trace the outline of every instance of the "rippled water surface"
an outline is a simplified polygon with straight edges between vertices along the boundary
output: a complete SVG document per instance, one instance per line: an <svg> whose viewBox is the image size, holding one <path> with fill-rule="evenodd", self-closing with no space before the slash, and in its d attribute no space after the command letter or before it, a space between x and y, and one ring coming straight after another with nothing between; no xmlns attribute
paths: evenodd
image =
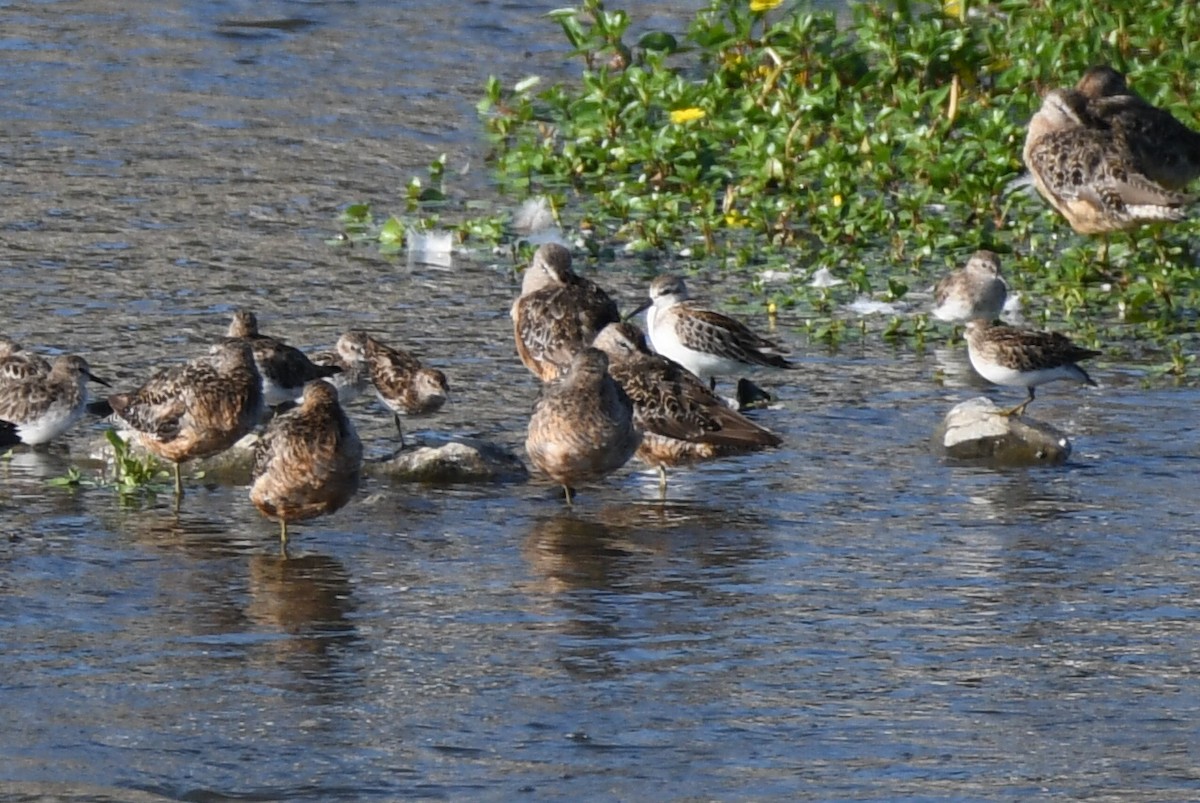
<svg viewBox="0 0 1200 803"><path fill-rule="evenodd" d="M1065 468L1012 471L945 465L929 452L929 435L947 407L981 389L966 377L961 346L917 352L872 345L831 353L804 341L786 317L777 332L806 362L797 374L758 377L781 401L757 417L787 440L783 450L675 473L668 503L658 504L656 478L635 466L583 491L571 512L547 483L422 488L373 478L345 511L297 528L290 559L279 557L275 528L250 506L245 485L194 478L177 513L167 500L129 509L107 489L62 490L45 484L86 455L103 426L90 421L49 453L18 452L0 467L0 793L5 800L781 799L1013 799L1180 800L1200 797L1200 607L1195 390L1142 389L1140 367L1099 361L1100 391L1051 386L1030 409L1073 434L1076 454ZM517 287L507 257L460 253L449 270L326 245L338 210L351 200L399 210L406 181L446 152L454 192L492 202L474 105L486 75L565 74L557 33L540 15L558 3L67 2L1 3L0 82L6 109L0 148L0 329L39 349L86 353L97 373L126 388L157 366L198 354L239 305L258 309L265 329L306 347L326 346L353 324L415 349L450 376L454 401L436 417L412 422L415 439L479 435L519 450L536 385L514 357L507 310ZM373 459L396 447L391 419L365 398L351 408ZM654 266L603 266L599 279L633 304ZM657 3L654 24L679 25L681 9ZM695 284L723 294L710 273Z"/></svg>

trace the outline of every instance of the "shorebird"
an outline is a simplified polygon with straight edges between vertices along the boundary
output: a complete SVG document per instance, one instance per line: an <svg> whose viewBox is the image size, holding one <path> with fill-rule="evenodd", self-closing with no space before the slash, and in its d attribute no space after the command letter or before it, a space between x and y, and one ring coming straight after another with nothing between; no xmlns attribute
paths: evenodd
<svg viewBox="0 0 1200 803"><path fill-rule="evenodd" d="M635 456L659 470L660 490L665 494L667 482L666 467L702 461L781 445L780 438L729 407L694 374L668 358L650 352L640 331L631 323L612 323L602 330L592 345L608 354L610 374L632 401L635 423L644 434Z"/></svg>
<svg viewBox="0 0 1200 803"><path fill-rule="evenodd" d="M41 356L23 349L22 345L5 336L0 336L0 386L11 383L24 383L35 378L44 378L51 373L51 364Z"/></svg>
<svg viewBox="0 0 1200 803"><path fill-rule="evenodd" d="M1034 398L1036 386L1058 380L1073 380L1093 386L1097 385L1077 362L1097 356L1100 352L1078 346L1061 333L1028 330L1002 325L994 325L986 319L977 319L967 324L966 337L970 362L976 371L987 380L998 385L1027 388L1028 396L1022 403L1001 413L1005 415L1021 415Z"/></svg>
<svg viewBox="0 0 1200 803"><path fill-rule="evenodd" d="M316 365L337 367L341 371L324 379L337 389L339 404L344 405L357 398L365 391L370 382L370 373L366 358L363 342L347 333L339 337L334 350L318 352L311 355L311 359Z"/></svg>
<svg viewBox="0 0 1200 803"><path fill-rule="evenodd" d="M255 428L264 411L262 383L249 342L240 338L225 338L211 347L209 354L180 365L158 370L135 392L111 395L108 400L115 416L132 429L138 442L150 452L173 463L176 495L182 495L180 464L186 460L213 455L227 449Z"/></svg>
<svg viewBox="0 0 1200 803"><path fill-rule="evenodd" d="M1183 220L1192 197L1163 188L1139 170L1135 156L1125 141L1110 128L1097 124L1088 110L1088 99L1075 89L1056 89L1046 95L1039 110L1030 121L1022 156L1038 191L1068 222L1078 234L1106 234L1112 231L1132 229L1148 222Z"/></svg>
<svg viewBox="0 0 1200 803"><path fill-rule="evenodd" d="M1153 181L1169 190L1180 190L1200 175L1200 134L1187 127L1170 113L1151 104L1129 88L1124 75L1106 64L1087 69L1076 85L1076 89L1087 99L1086 110L1094 125L1110 128L1128 147L1138 170Z"/></svg>
<svg viewBox="0 0 1200 803"><path fill-rule="evenodd" d="M631 313L630 318L646 309L646 330L651 344L656 352L678 363L715 388L715 375L734 373L745 366L764 366L788 369L800 368L785 357L786 351L777 344L758 335L738 320L690 301L686 282L680 276L664 275L653 279L649 289L649 299Z"/></svg>
<svg viewBox="0 0 1200 803"><path fill-rule="evenodd" d="M533 410L525 446L531 462L563 487L567 504L571 504L574 484L601 478L623 466L634 454L641 440L641 434L633 422L633 403L608 373L608 358L603 351L588 347L575 355L562 376L545 384Z"/></svg>
<svg viewBox="0 0 1200 803"><path fill-rule="evenodd" d="M234 315L227 332L227 337L243 339L250 344L262 383L262 388L266 406L273 407L294 402L301 394L306 383L338 373L341 369L335 366L323 366L314 364L304 353L280 340L260 333L256 316L251 311L237 310Z"/></svg>
<svg viewBox="0 0 1200 803"><path fill-rule="evenodd" d="M363 447L354 427L339 405L337 389L323 379L306 384L299 406L274 418L256 445L249 498L263 515L279 521L281 545L287 547L289 522L305 520L336 511L346 505L358 490L363 454Z"/></svg>
<svg viewBox="0 0 1200 803"><path fill-rule="evenodd" d="M423 367L419 359L408 352L391 347L362 330L353 330L343 335L347 349L359 350L364 356L369 376L379 399L393 414L402 449L405 443L400 415L420 415L437 412L448 399L449 387L445 374L441 370Z"/></svg>
<svg viewBox="0 0 1200 803"><path fill-rule="evenodd" d="M30 375L23 381L6 381L0 384L0 447L17 444L38 445L49 442L69 429L83 414L88 402L87 380L91 380L107 386L108 382L94 375L84 357L63 355L56 358L47 373Z"/></svg>
<svg viewBox="0 0 1200 803"><path fill-rule="evenodd" d="M523 364L543 382L559 377L575 354L592 343L597 333L606 325L621 320L616 304L601 287L573 271L570 251L562 245L547 242L539 247L524 274L521 293L511 308L517 352Z"/></svg>
<svg viewBox="0 0 1200 803"><path fill-rule="evenodd" d="M945 276L935 286L933 315L940 320L954 323L965 322L979 318L994 320L999 317L1007 297L1007 284L1000 274L999 257L989 250L978 250L970 257L964 267Z"/></svg>

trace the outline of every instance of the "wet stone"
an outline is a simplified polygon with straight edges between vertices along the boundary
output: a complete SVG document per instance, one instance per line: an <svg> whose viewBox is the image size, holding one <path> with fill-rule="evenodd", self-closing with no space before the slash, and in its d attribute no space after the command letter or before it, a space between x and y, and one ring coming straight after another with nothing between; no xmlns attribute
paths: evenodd
<svg viewBox="0 0 1200 803"><path fill-rule="evenodd" d="M946 457L957 460L981 461L1000 466L1056 465L1065 462L1071 454L1071 445L1064 433L1049 424L1024 416L1000 416L1001 410L990 399L979 397L958 404L948 412L934 434L934 446Z"/></svg>
<svg viewBox="0 0 1200 803"><path fill-rule="evenodd" d="M402 481L444 484L488 482L524 482L528 477L528 471L522 461L513 453L495 444L480 439L459 439L435 447L425 446L403 451L387 460L364 465L364 473L383 478Z"/></svg>

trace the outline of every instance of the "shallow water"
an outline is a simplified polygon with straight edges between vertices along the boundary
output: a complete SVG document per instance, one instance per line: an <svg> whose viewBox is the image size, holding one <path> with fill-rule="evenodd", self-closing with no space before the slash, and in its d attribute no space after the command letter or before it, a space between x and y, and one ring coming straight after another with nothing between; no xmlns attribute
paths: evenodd
<svg viewBox="0 0 1200 803"><path fill-rule="evenodd" d="M178 513L167 500L125 508L109 490L48 488L97 439L103 425L88 422L50 454L19 452L0 466L0 788L4 800L721 799L1190 799L1198 794L1200 547L1193 495L1200 437L1191 421L1195 389L1143 389L1140 367L1099 363L1100 390L1046 387L1030 411L1072 433L1076 454L1064 468L1000 471L942 464L927 447L931 430L951 403L976 393L960 345L917 353L873 344L832 354L804 341L785 317L777 332L806 362L798 374L757 376L781 401L756 417L787 440L783 450L674 473L667 504L657 503L657 477L634 467L582 492L572 512L548 483L442 488L371 482L345 511L297 528L290 560L279 557L275 529L248 504L245 488L194 478ZM561 70L557 33L538 15L557 4L213 3L48 2L5 8L0 80L8 105L0 178L0 313L4 331L38 348L84 352L99 374L126 388L156 366L200 353L237 305L257 308L265 329L306 347L326 346L353 324L414 348L450 376L454 401L436 417L409 422L416 439L478 434L518 449L536 386L512 353L508 307L517 288L507 258L466 253L448 270L325 245L338 210L351 200L399 210L405 182L445 151L457 193L491 199L473 107L487 72L513 80L536 70ZM373 458L396 447L391 419L365 398L351 408ZM605 266L599 278L630 303L643 294L648 267Z"/></svg>

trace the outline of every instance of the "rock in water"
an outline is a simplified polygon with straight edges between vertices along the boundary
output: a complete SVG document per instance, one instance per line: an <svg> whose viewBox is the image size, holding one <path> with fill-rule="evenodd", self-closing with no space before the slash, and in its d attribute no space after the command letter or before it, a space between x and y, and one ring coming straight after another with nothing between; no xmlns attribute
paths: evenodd
<svg viewBox="0 0 1200 803"><path fill-rule="evenodd" d="M475 439L461 439L446 443L438 447L423 447L401 452L390 460L364 465L364 473L394 480L442 484L488 482L520 482L527 479L528 471L520 459L510 452L495 444Z"/></svg>
<svg viewBox="0 0 1200 803"><path fill-rule="evenodd" d="M1071 454L1071 444L1065 435L1051 425L1022 416L1004 416L992 401L982 396L958 404L949 411L934 434L935 447L947 457L958 460L977 460L1000 466L1058 465L1066 461Z"/></svg>

